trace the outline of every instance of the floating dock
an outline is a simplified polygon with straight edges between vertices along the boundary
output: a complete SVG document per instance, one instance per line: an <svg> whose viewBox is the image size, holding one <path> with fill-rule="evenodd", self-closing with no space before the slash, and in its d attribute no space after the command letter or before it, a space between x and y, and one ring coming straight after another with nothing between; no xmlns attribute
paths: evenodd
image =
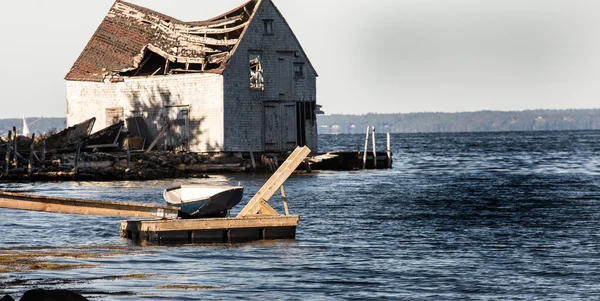
<svg viewBox="0 0 600 301"><path fill-rule="evenodd" d="M234 243L273 239L286 239L295 238L296 228L299 222L299 216L276 216L272 217L230 218L212 218L189 220L163 220L121 221L121 236L138 241L146 241L162 243L178 242L193 243Z"/></svg>
<svg viewBox="0 0 600 301"><path fill-rule="evenodd" d="M101 201L60 198L6 192L0 193L0 208L86 215L136 217L144 220L126 220L121 222L121 236L134 240L164 243L248 242L248 241L272 239L294 239L299 221L299 216L290 215L283 184L302 162L311 151L306 147L298 147L294 151L240 212L236 217L220 218L181 219L177 207ZM285 214L280 214L267 203L277 191L281 192Z"/></svg>

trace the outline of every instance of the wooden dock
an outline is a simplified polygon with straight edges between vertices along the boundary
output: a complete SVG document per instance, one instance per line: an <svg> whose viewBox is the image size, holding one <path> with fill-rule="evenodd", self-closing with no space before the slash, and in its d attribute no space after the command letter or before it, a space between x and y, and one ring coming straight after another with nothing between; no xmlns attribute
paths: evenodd
<svg viewBox="0 0 600 301"><path fill-rule="evenodd" d="M179 211L177 207L89 200L72 199L40 196L18 193L0 192L0 208L86 215L132 217L141 218L145 220L127 220L121 222L121 236L131 239L161 243L165 242L186 243L215 242L243 242L267 239L286 239L295 238L296 231L299 221L299 217L290 215L287 199L283 185L290 175L303 161L311 151L306 147L298 147L287 159L240 212L236 217L221 218L183 219L179 218ZM268 202L277 191L281 192L285 213L281 216Z"/></svg>
<svg viewBox="0 0 600 301"><path fill-rule="evenodd" d="M268 216L264 217L237 218L213 218L189 220L163 220L121 221L121 236L138 241L146 241L162 243L207 243L211 242L224 243L235 243L259 240L295 238L296 228L299 222L299 216Z"/></svg>
<svg viewBox="0 0 600 301"><path fill-rule="evenodd" d="M180 219L174 220L161 220L121 221L121 233L122 237L138 240L162 243L176 242L187 243L216 242L243 242L267 239L294 239L299 221L299 217L290 215L286 196L283 184L292 173L303 161L310 152L308 147L298 147L287 159L240 212L235 218L213 218L184 220ZM277 191L281 192L285 212L283 216L267 203Z"/></svg>

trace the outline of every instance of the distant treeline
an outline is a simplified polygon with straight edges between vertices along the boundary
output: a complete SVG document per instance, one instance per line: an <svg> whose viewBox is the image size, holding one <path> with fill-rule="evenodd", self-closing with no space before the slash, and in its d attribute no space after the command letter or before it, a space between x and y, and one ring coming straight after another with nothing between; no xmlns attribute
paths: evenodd
<svg viewBox="0 0 600 301"><path fill-rule="evenodd" d="M581 130L600 129L600 109L576 109L571 110L539 110L517 111L490 111L447 113L425 113L391 114L339 115L322 115L318 116L319 134L364 133L367 126L375 126L379 132L402 133L445 132L478 132L501 131L545 131L568 130Z"/></svg>
<svg viewBox="0 0 600 301"><path fill-rule="evenodd" d="M319 134L364 133L367 126L375 126L378 131L394 133L452 132L524 131L586 130L595 130L600 129L600 109L580 109L576 110L539 110L517 111L488 111L449 113L419 113L397 114L377 114L371 113L363 115L318 115ZM31 117L26 118L30 132L39 135L64 130L66 123L66 118ZM0 119L0 135L5 136L15 125L20 134L22 130L22 119L17 118L13 119Z"/></svg>
<svg viewBox="0 0 600 301"><path fill-rule="evenodd" d="M57 132L63 130L66 124L66 118L31 117L26 119L30 133L34 133L38 136L53 132ZM21 134L23 129L23 118L16 118L14 119L0 119L0 135L3 136L7 135L8 131L12 131L13 127L16 127L19 134Z"/></svg>

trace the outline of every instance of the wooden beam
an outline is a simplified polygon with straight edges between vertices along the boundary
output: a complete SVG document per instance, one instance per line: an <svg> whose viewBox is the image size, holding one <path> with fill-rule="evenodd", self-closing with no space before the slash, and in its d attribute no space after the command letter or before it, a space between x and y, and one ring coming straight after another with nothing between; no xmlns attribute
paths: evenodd
<svg viewBox="0 0 600 301"><path fill-rule="evenodd" d="M7 148L5 156L6 166L5 172L5 176L8 176L10 167L10 153L11 147L12 131L9 131L8 135Z"/></svg>
<svg viewBox="0 0 600 301"><path fill-rule="evenodd" d="M46 158L46 140L44 140L46 139L42 140L42 144L41 159L42 162L45 162Z"/></svg>
<svg viewBox="0 0 600 301"><path fill-rule="evenodd" d="M366 167L367 157L368 143L370 131L370 126L367 126L365 141L365 143L363 155L363 164L362 169L365 169Z"/></svg>
<svg viewBox="0 0 600 301"><path fill-rule="evenodd" d="M259 212L263 215L268 216L279 216L280 214L273 208L268 204L266 200L261 200L259 203L259 207L258 212Z"/></svg>
<svg viewBox="0 0 600 301"><path fill-rule="evenodd" d="M13 127L14 139L14 147L13 145L14 158L15 168L18 168L18 157L17 159L18 153L18 137L16 129L16 127Z"/></svg>
<svg viewBox="0 0 600 301"><path fill-rule="evenodd" d="M391 151L391 142L390 133L387 133L387 151L386 149L387 155L387 162L388 168L392 168Z"/></svg>
<svg viewBox="0 0 600 301"><path fill-rule="evenodd" d="M195 219L183 220L185 219L153 221L123 221L121 225L121 230L126 230L127 224L137 223L143 231L151 232L174 231L193 231L197 230L224 229L257 228L282 227L293 227L298 225L299 221L299 216L278 216L272 217L255 216L244 218L215 218Z"/></svg>
<svg viewBox="0 0 600 301"><path fill-rule="evenodd" d="M372 149L374 160L374 169L377 169L377 160L376 143L376 139L375 141L376 135L375 126L373 126L372 129Z"/></svg>
<svg viewBox="0 0 600 301"><path fill-rule="evenodd" d="M76 155L74 165L73 181L74 179L75 181L78 175L78 171L80 156L81 147L83 142L82 141L78 141L77 144Z"/></svg>
<svg viewBox="0 0 600 301"><path fill-rule="evenodd" d="M30 146L30 154L28 162L28 181L32 182L31 181L32 175L33 162L35 152L34 154L35 132L32 136Z"/></svg>
<svg viewBox="0 0 600 301"><path fill-rule="evenodd" d="M287 198L285 192L283 184L281 187L281 191L283 202L285 214L287 216L289 216L289 211L288 207Z"/></svg>
<svg viewBox="0 0 600 301"><path fill-rule="evenodd" d="M61 213L70 214L106 216L131 217L148 218L162 218L175 219L178 215L178 208L167 206L158 206L138 204L101 201L72 199L38 196L16 193L0 192L0 208Z"/></svg>
<svg viewBox="0 0 600 301"><path fill-rule="evenodd" d="M306 157L310 153L310 149L305 146L303 147L297 147L294 151L271 177L241 211L237 217L243 217L256 214L261 210L261 202L267 202L292 173Z"/></svg>
<svg viewBox="0 0 600 301"><path fill-rule="evenodd" d="M169 127L169 124L166 124L161 131L153 141L145 152L145 153L149 153L153 149L160 139L162 137Z"/></svg>
<svg viewBox="0 0 600 301"><path fill-rule="evenodd" d="M246 27L248 23L246 22L239 25L233 27L227 28L191 28L186 31L186 33L193 34L221 34L233 32Z"/></svg>

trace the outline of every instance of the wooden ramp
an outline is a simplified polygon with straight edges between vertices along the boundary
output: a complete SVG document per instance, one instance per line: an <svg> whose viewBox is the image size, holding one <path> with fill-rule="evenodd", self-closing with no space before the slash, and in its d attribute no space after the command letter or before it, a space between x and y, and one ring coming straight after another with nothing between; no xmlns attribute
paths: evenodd
<svg viewBox="0 0 600 301"><path fill-rule="evenodd" d="M267 203L278 189L282 188L282 195L284 199L284 205L287 204L283 187L284 183L310 152L310 148L306 147L297 147L294 151L271 177L248 203L237 216L239 218L250 217L258 215L267 216L276 216L280 215Z"/></svg>
<svg viewBox="0 0 600 301"><path fill-rule="evenodd" d="M178 215L178 208L167 206L145 205L141 204L88 200L62 198L39 196L17 193L0 192L0 208L61 213L70 214L105 216L126 217L169 219L176 219Z"/></svg>

